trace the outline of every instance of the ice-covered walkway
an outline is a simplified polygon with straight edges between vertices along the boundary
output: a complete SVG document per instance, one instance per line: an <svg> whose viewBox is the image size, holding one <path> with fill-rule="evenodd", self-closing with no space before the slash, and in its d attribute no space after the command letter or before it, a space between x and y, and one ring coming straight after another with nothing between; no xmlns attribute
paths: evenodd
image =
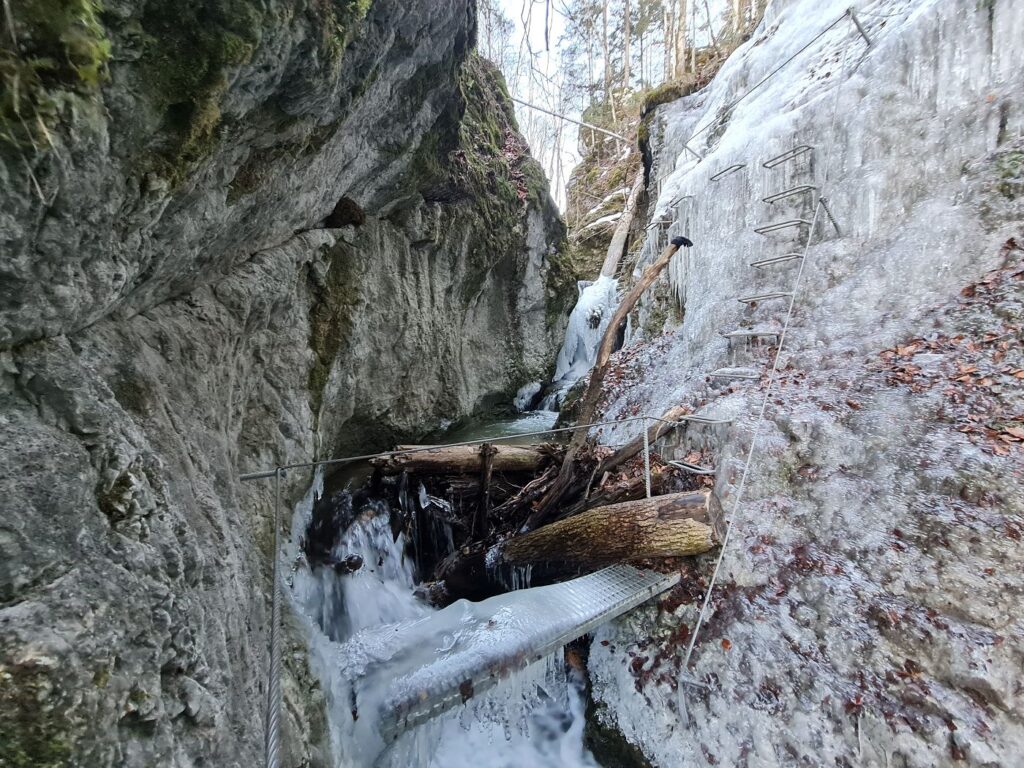
<svg viewBox="0 0 1024 768"><path fill-rule="evenodd" d="M374 724L385 741L391 741L406 730L439 715L496 686L530 664L539 661L569 642L670 588L679 581L679 573L663 574L626 565L618 565L560 584L518 590L477 603L461 600L445 609L411 621L375 627L354 635L337 656L347 660L345 676L353 682L353 708L358 719Z"/></svg>

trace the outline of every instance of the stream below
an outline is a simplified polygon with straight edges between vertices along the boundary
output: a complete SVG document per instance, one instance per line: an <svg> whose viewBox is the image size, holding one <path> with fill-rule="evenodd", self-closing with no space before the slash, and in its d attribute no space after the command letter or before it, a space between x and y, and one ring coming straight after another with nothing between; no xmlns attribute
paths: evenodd
<svg viewBox="0 0 1024 768"><path fill-rule="evenodd" d="M439 612L416 596L418 577L403 533L393 536L389 503L358 493L343 492L340 497L355 520L333 547L332 556L339 562L357 555L363 565L350 574L324 565L309 567L300 545L307 533L315 500L323 493L323 477L319 474L304 498L295 506L290 541L284 553L291 571L286 585L293 604L304 620L309 637L311 667L321 682L327 701L332 750L342 767L458 767L505 768L528 766L571 768L590 768L598 765L583 743L585 703L584 683L576 671L568 670L560 652L513 675L497 687L470 699L465 705L406 732L389 745L380 738L376 716L386 680L373 678L374 662L385 661L387 632L419 624L425 633L415 661L426 664L442 657L471 627L472 602L460 601ZM502 430L534 431L542 416L529 414L487 430L487 436ZM474 424L460 439L474 439L484 426ZM425 489L412 489L422 499Z"/></svg>

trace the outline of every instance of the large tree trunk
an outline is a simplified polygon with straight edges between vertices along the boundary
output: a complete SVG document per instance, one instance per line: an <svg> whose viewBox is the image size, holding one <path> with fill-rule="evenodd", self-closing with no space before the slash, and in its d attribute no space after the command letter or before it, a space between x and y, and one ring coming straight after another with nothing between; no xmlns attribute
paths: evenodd
<svg viewBox="0 0 1024 768"><path fill-rule="evenodd" d="M721 542L721 506L711 490L672 494L598 507L497 544L488 549L463 550L444 564L439 574L450 597L477 597L500 590L500 583L510 569L535 567L543 571L545 579L593 570L615 563L697 555L707 552Z"/></svg>
<svg viewBox="0 0 1024 768"><path fill-rule="evenodd" d="M642 167L637 173L622 213L617 223L602 266L601 275L614 277L618 270L618 266L626 247L629 231L635 216L638 203L644 184L644 173Z"/></svg>
<svg viewBox="0 0 1024 768"><path fill-rule="evenodd" d="M399 446L398 451L410 451L372 460L372 464L388 474L397 474L403 471L419 472L427 474L443 474L480 473L484 468L484 458L488 453L493 452L490 462L490 471L506 472L511 471L534 472L551 457L552 450L546 446L502 445L490 445L448 446L435 448L422 446Z"/></svg>
<svg viewBox="0 0 1024 768"><path fill-rule="evenodd" d="M687 28L687 0L678 0L677 23L677 28L674 35L675 51L675 79L681 79L685 73L687 62L686 40Z"/></svg>
<svg viewBox="0 0 1024 768"><path fill-rule="evenodd" d="M671 242L654 263L650 265L624 298L609 322L601 342L587 389L583 398L577 424L591 423L596 412L609 362L620 328L644 292L660 275L668 265L680 246ZM525 530L533 529L550 516L552 509L573 485L573 466L577 455L587 439L587 430L581 429L574 432L563 461L559 476L524 525Z"/></svg>
<svg viewBox="0 0 1024 768"><path fill-rule="evenodd" d="M629 0L624 0L623 41L623 89L626 94L631 90L630 79L631 39L632 34L631 25L631 12Z"/></svg>

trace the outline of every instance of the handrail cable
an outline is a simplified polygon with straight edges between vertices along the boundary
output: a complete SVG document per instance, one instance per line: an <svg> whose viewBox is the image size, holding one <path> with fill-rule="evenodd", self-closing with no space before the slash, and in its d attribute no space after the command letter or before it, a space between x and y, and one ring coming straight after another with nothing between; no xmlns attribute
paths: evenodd
<svg viewBox="0 0 1024 768"><path fill-rule="evenodd" d="M598 427L610 426L639 421L655 421L674 426L681 426L687 423L686 419L674 421L655 416L646 415L542 430L504 435L447 443L411 447L407 449L397 449L370 454L335 458L308 462L300 462L278 466L273 469L241 474L238 479L244 482L274 477L278 471L283 473L289 470L326 466L419 453L444 448L478 445L514 440L522 438L570 432Z"/></svg>
<svg viewBox="0 0 1024 768"><path fill-rule="evenodd" d="M726 119L734 108L741 102L814 44L819 39L845 19L852 18L851 9L849 9L841 15L816 35L797 51L745 92L731 102L706 126L693 134L687 139L686 144Z"/></svg>
<svg viewBox="0 0 1024 768"><path fill-rule="evenodd" d="M755 454L778 369L797 299L801 286L814 231L823 207L822 198L819 194L799 269L794 281L793 289L772 367L767 382L743 469L716 562L703 599L696 623L691 634L680 672L684 677L688 676L689 666L698 637L705 620L709 603L721 569L745 488L749 470ZM830 134L834 134L838 110L839 97L846 71L848 48L844 48L842 72L836 87ZM678 710L681 717L688 719L685 707L685 684L689 680L683 679L678 687ZM830 142L821 187L828 185L834 145Z"/></svg>

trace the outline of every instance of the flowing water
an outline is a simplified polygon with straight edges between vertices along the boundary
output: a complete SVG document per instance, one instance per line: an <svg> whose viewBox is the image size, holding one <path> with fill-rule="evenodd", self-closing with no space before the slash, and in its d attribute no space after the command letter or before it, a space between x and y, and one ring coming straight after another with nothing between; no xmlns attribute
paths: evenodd
<svg viewBox="0 0 1024 768"><path fill-rule="evenodd" d="M447 610L451 626L438 628L438 613L414 596L417 580L413 562L406 555L405 535L392 536L387 505L380 501L366 501L356 520L333 549L338 561L349 555L359 555L364 565L354 573L341 575L328 566L312 569L305 564L298 545L306 531L316 497L323 491L320 475L294 511L291 540L285 554L292 568L288 583L290 598L305 620L310 639L311 665L327 696L332 748L341 766L440 767L516 768L523 766L590 768L598 765L583 745L584 705L581 682L566 670L560 653L531 666L490 691L470 699L465 705L411 730L387 746L377 733L376 711L388 679L374 679L374 672L386 667L374 663L388 658L388 628L424 627L424 640L417 657L425 663L457 642L461 631L470 624L473 603L457 611Z"/></svg>

